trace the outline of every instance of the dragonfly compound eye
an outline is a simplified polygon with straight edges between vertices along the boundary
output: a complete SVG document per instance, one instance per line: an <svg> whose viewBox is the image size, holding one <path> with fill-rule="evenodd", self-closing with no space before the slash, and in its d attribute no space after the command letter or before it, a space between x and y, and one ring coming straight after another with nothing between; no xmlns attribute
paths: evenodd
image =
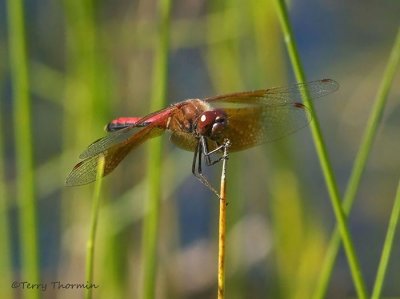
<svg viewBox="0 0 400 299"><path fill-rule="evenodd" d="M211 137L215 137L222 133L222 132L225 128L227 125L227 117L226 113L222 110L218 109L219 110L214 110L215 116L215 120L212 126L211 133Z"/></svg>
<svg viewBox="0 0 400 299"><path fill-rule="evenodd" d="M201 115L197 124L197 132L201 135L206 136L211 138L215 137L221 133L227 124L227 115L223 110L219 109L206 111Z"/></svg>

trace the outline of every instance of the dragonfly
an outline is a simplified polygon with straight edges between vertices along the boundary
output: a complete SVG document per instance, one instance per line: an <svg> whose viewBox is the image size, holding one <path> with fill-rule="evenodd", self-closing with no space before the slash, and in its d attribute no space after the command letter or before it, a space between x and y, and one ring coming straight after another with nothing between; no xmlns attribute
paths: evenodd
<svg viewBox="0 0 400 299"><path fill-rule="evenodd" d="M196 178L218 196L218 192L214 189L202 171L202 163L210 166L228 158L228 154L221 154L244 150L265 143L280 139L307 126L311 120L311 114L309 110L301 101L303 95L307 94L311 100L325 96L337 90L339 86L337 82L331 79L323 79L304 83L298 83L290 86L233 93L201 99L189 99L173 104L168 107L143 117L121 117L111 121L105 128L108 135L92 143L79 156L80 160L74 167L66 179L66 186L72 186L88 184L96 180L97 169L100 159L104 157L104 165L103 176L110 174L129 153L147 140L161 135L166 131L171 132L170 141L180 148L193 152L192 172ZM218 157L213 156L219 153Z"/></svg>

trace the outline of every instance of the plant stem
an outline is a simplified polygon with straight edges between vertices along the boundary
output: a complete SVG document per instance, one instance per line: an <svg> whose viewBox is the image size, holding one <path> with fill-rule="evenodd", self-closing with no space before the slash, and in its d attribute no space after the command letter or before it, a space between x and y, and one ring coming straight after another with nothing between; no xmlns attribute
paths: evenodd
<svg viewBox="0 0 400 299"><path fill-rule="evenodd" d="M329 159L326 147L324 143L318 120L311 101L307 95L302 97L309 108L313 119L311 123L311 129L314 142L330 197L332 206L335 214L336 219L343 242L346 254L357 293L359 298L365 299L368 298L364 281L348 227L345 214L341 205L339 193L337 185ZM289 55L294 71L296 78L299 82L306 82L305 75L300 60L296 44L295 44L293 31L290 23L286 6L284 0L276 0L277 11L283 32L285 41L288 49Z"/></svg>
<svg viewBox="0 0 400 299"><path fill-rule="evenodd" d="M381 292L385 278L385 276L393 245L393 243L400 214L400 181L399 181L395 198L394 204L389 222L389 224L384 244L380 261L372 294L371 299L379 299L381 296Z"/></svg>
<svg viewBox="0 0 400 299"><path fill-rule="evenodd" d="M218 299L222 299L225 298L225 251L226 229L226 209L227 205L226 194L226 169L227 159L223 159L223 162L221 176L220 194L219 217L219 222L218 255ZM228 146L224 146L224 157L227 157L228 153Z"/></svg>
<svg viewBox="0 0 400 299"><path fill-rule="evenodd" d="M10 236L11 228L9 224L9 195L7 183L6 184L5 165L4 136L3 126L1 121L0 122L0 266L0 277L2 277L3 281L12 281L12 263L11 244L11 240ZM0 288L0 298L12 298L12 289L8 287ZM1 116L5 114L2 113L2 101L0 101L0 116L0 120L3 119Z"/></svg>
<svg viewBox="0 0 400 299"><path fill-rule="evenodd" d="M91 220L90 232L89 237L87 243L86 271L86 284L93 284L94 260L95 242L96 236L97 226L99 214L100 200L100 192L103 174L104 170L105 160L104 156L100 156L97 168L97 172L94 192L93 195L92 211ZM85 288L85 299L92 299L92 288Z"/></svg>
<svg viewBox="0 0 400 299"><path fill-rule="evenodd" d="M156 264L157 256L158 224L159 220L161 193L161 167L162 161L161 157L162 153L162 139L156 139L149 142L148 168L149 186L149 196L146 216L144 220L143 237L143 298L148 299L155 298ZM154 66L153 73L151 110L154 111L160 109L164 106L167 92L168 72L169 36L171 0L159 0L158 7L159 18L158 37L157 36L158 43L155 50Z"/></svg>
<svg viewBox="0 0 400 299"><path fill-rule="evenodd" d="M343 203L343 207L347 215L350 213L353 204L369 154L370 154L373 142L376 135L383 111L387 101L387 97L397 69L400 62L400 30L399 30L393 47L389 59L382 81L376 96L375 103L373 107L362 139L360 148L356 156L348 184L345 193ZM315 293L313 296L314 299L320 299L325 297L329 281L340 246L340 235L337 227L336 227L330 240L327 252Z"/></svg>
<svg viewBox="0 0 400 299"><path fill-rule="evenodd" d="M32 140L29 90L28 75L28 65L25 40L25 30L23 4L22 0L9 0L7 4L9 48L10 60L10 69L12 78L12 82L14 102L14 121L16 156L16 168L17 176L16 180L17 200L19 204L20 236L20 242L22 265L22 279L35 283L40 283L38 246L37 241L37 223L36 206L33 173L33 145ZM40 298L39 290L35 289L22 293L25 298Z"/></svg>

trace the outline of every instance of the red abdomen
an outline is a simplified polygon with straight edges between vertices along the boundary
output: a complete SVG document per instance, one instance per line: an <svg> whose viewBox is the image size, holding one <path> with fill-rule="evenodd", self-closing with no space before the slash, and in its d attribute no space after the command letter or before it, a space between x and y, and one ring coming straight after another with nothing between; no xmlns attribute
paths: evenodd
<svg viewBox="0 0 400 299"><path fill-rule="evenodd" d="M128 127L142 127L146 126L150 123L146 121L141 122L142 118L140 117L121 117L111 121L111 122L106 125L105 129L107 132L111 132L119 130Z"/></svg>

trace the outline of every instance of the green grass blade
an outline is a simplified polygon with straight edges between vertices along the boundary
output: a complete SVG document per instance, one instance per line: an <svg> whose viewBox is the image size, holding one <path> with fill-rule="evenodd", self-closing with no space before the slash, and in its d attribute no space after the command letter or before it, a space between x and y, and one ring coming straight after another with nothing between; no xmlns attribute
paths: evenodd
<svg viewBox="0 0 400 299"><path fill-rule="evenodd" d="M400 181L399 181L394 204L389 222L389 224L384 244L380 261L378 268L376 279L374 285L372 294L371 299L378 299L381 297L381 293L390 256L392 250L394 237L395 237L396 230L400 214Z"/></svg>
<svg viewBox="0 0 400 299"><path fill-rule="evenodd" d="M327 151L317 117L311 102L306 95L305 97L303 97L306 104L310 109L313 120L311 123L311 129L314 142L320 162L322 171L324 176L339 229L343 241L346 254L357 293L359 298L367 298L367 294L364 281L354 247L350 232L348 228L346 216L341 205L339 193L331 165L329 160ZM276 4L277 12L281 25L284 34L284 38L288 49L289 55L294 71L296 78L299 82L306 82L306 78L301 64L300 59L294 39L294 36L289 19L286 6L283 0L275 0Z"/></svg>
<svg viewBox="0 0 400 299"><path fill-rule="evenodd" d="M20 230L20 242L22 265L22 279L33 283L40 282L38 249L37 238L37 224L36 207L33 174L33 147L32 143L30 105L28 74L28 65L25 40L24 18L23 3L21 0L9 0L7 4L9 48L10 58L10 68L12 80L14 103L14 115L17 179L16 187L17 189L17 199L20 208L19 212ZM40 298L40 290L29 290L29 292L23 292L23 296L27 298Z"/></svg>
<svg viewBox="0 0 400 299"><path fill-rule="evenodd" d="M99 216L100 204L100 193L103 173L104 171L105 160L103 155L99 160L97 171L95 186L93 197L91 221L90 231L89 236L87 243L86 269L86 277L85 277L87 285L89 286L93 283L94 261L95 245L97 226ZM92 299L92 287L85 288L85 299Z"/></svg>
<svg viewBox="0 0 400 299"><path fill-rule="evenodd" d="M386 102L390 87L393 81L395 74L400 62L400 30L399 30L380 86L376 98L374 105L367 123L367 126L362 139L360 148L357 154L346 190L344 197L343 206L346 213L349 214L355 198L368 157L372 147L373 141L376 135L377 131ZM340 237L338 229L337 227L333 233L329 244L328 249L317 286L316 291L313 297L315 299L324 298L333 269L338 251L340 247Z"/></svg>
<svg viewBox="0 0 400 299"><path fill-rule="evenodd" d="M149 195L147 208L149 212L144 219L143 238L143 249L142 253L143 257L143 298L149 299L155 298L156 264L159 216L161 193L161 183L162 145L163 143L161 137L150 141L149 148L148 163ZM154 111L165 106L165 100L167 92L168 73L168 62L170 26L170 18L171 0L159 0L158 7L159 18L158 37L158 43L155 49L155 53L152 88L151 111Z"/></svg>
<svg viewBox="0 0 400 299"><path fill-rule="evenodd" d="M6 181L5 170L5 161L4 138L4 133L1 120L2 120L2 103L0 100L0 266L0 277L2 277L3 281L10 282L12 281L12 266L11 262L12 260L10 238L10 229L8 213L9 207L9 195ZM12 298L12 288L8 287L2 287L0 290L0 298ZM1 76L0 79L1 82Z"/></svg>

